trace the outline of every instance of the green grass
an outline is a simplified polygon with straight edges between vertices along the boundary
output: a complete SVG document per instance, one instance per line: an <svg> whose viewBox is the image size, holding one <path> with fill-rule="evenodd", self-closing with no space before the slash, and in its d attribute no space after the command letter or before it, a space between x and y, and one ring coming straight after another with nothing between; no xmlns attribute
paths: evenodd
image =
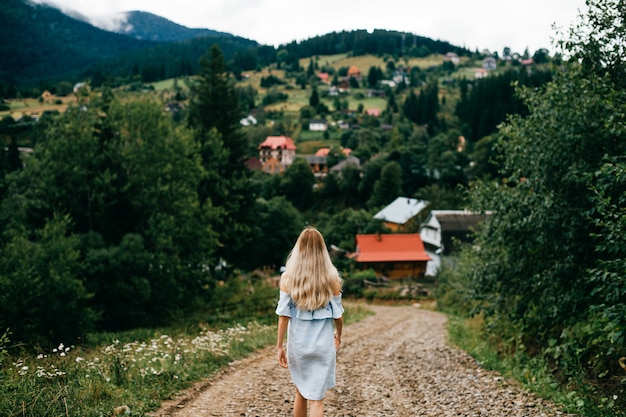
<svg viewBox="0 0 626 417"><path fill-rule="evenodd" d="M490 344L488 336L484 333L483 320L481 316L476 316L472 318L462 318L455 316L449 316L448 327L449 341L473 356L482 367L497 371L507 378L516 380L525 388L536 393L541 397L560 405L566 412L589 417L612 416L624 416L624 410L616 410L614 399L610 398L595 400L586 397L583 393L570 389L563 388L556 380L550 369L550 365L540 358L529 356L521 350L513 351L505 346Z"/></svg>
<svg viewBox="0 0 626 417"><path fill-rule="evenodd" d="M37 354L20 353L8 356L5 348L9 342L0 336L0 416L7 417L83 416L88 417L111 416L115 407L128 407L128 415L141 416L160 407L162 402L195 382L208 378L221 368L275 342L276 334L275 316L271 313L261 321L273 324L262 324L258 321L241 319L238 323L211 327L202 324L164 329L144 329L116 334L102 334L100 339L93 337L89 348L60 345L51 351ZM347 304L345 315L346 324L358 321L374 313L361 306Z"/></svg>

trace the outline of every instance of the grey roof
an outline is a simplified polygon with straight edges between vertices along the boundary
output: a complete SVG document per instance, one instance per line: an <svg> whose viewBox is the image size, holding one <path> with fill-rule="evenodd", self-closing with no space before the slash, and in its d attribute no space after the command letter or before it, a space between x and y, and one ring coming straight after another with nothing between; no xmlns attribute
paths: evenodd
<svg viewBox="0 0 626 417"><path fill-rule="evenodd" d="M471 231L476 230L477 226L492 212L479 213L462 210L433 210L430 216L434 216L440 224L443 231Z"/></svg>
<svg viewBox="0 0 626 417"><path fill-rule="evenodd" d="M360 167L360 163L359 159L351 155L337 164L330 168L330 171L337 172L341 171L345 166L349 164L353 164L357 166L358 167Z"/></svg>
<svg viewBox="0 0 626 417"><path fill-rule="evenodd" d="M403 197L399 197L390 204L376 214L374 218L397 224L404 224L420 212L428 205L427 201Z"/></svg>

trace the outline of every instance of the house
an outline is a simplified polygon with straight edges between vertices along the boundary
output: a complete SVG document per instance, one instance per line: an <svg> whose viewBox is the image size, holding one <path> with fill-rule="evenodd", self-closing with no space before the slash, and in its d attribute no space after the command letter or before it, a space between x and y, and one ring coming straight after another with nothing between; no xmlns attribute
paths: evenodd
<svg viewBox="0 0 626 417"><path fill-rule="evenodd" d="M240 124L244 126L250 126L257 125L257 119L252 115L248 115L247 117L243 118L240 120Z"/></svg>
<svg viewBox="0 0 626 417"><path fill-rule="evenodd" d="M356 253L351 257L364 269L373 269L379 275L392 279L417 278L423 276L426 271L427 263L430 259L425 250L419 234L356 234Z"/></svg>
<svg viewBox="0 0 626 417"><path fill-rule="evenodd" d="M487 57L483 59L482 64L483 69L488 70L495 70L497 67L497 63L495 58L493 57Z"/></svg>
<svg viewBox="0 0 626 417"><path fill-rule="evenodd" d="M341 174L342 169L347 165L352 164L357 167L360 168L360 161L357 157L350 155L344 160L343 160L332 167L330 169L331 172L335 172L336 173Z"/></svg>
<svg viewBox="0 0 626 417"><path fill-rule="evenodd" d="M291 138L284 136L268 136L265 141L258 146L259 152L259 158L263 168L263 171L271 173L282 172L292 163L296 155L296 146Z"/></svg>
<svg viewBox="0 0 626 417"><path fill-rule="evenodd" d="M307 161L314 175L318 177L324 177L328 173L327 158L326 156L312 155L303 155L302 157Z"/></svg>
<svg viewBox="0 0 626 417"><path fill-rule="evenodd" d="M426 276L435 276L439 270L443 261L442 257L454 253L457 248L459 242L467 242L471 241L473 232L477 230L480 224L491 212L480 213L476 213L463 210L433 210L420 228L420 235L426 251L432 260L427 263Z"/></svg>
<svg viewBox="0 0 626 417"><path fill-rule="evenodd" d="M460 63L460 59L458 55L456 53L452 52L447 52L444 58L445 63L446 62L450 62L454 64L455 66L459 64Z"/></svg>
<svg viewBox="0 0 626 417"><path fill-rule="evenodd" d="M330 84L330 74L325 72L321 72L317 74L317 76L322 83L326 84Z"/></svg>
<svg viewBox="0 0 626 417"><path fill-rule="evenodd" d="M384 225L388 228L394 231L401 231L406 229L410 220L427 207L428 203L427 201L403 197L398 197L390 204L374 215L374 219L382 220Z"/></svg>
<svg viewBox="0 0 626 417"><path fill-rule="evenodd" d="M326 147L324 148L320 148L316 151L315 155L318 156L324 156L324 157L328 156L330 152L330 148ZM352 150L348 148L341 148L341 152L345 155L347 156L351 154Z"/></svg>
<svg viewBox="0 0 626 417"><path fill-rule="evenodd" d="M380 109L376 108L371 108L366 110L366 114L369 116L375 117L379 117L381 114L381 113Z"/></svg>
<svg viewBox="0 0 626 417"><path fill-rule="evenodd" d="M358 80L361 80L361 77L362 75L359 69L355 65L351 65L353 66L350 66L347 73L347 77L350 78L354 78Z"/></svg>
<svg viewBox="0 0 626 417"><path fill-rule="evenodd" d="M309 130L312 131L326 131L328 128L328 123L326 120L316 119L312 119L309 123Z"/></svg>

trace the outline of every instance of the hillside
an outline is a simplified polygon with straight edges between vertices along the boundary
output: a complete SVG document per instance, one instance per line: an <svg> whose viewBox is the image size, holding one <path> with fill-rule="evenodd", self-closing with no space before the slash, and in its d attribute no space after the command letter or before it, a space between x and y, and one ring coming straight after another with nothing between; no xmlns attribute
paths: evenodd
<svg viewBox="0 0 626 417"><path fill-rule="evenodd" d="M13 78L18 84L34 78L53 77L107 58L153 46L154 42L142 41L96 28L87 23L67 16L55 8L32 4L23 0L4 0L0 13L0 58L0 79Z"/></svg>
<svg viewBox="0 0 626 417"><path fill-rule="evenodd" d="M126 23L115 32L129 36L136 39L163 42L182 41L194 38L212 36L233 36L230 34L208 29L190 28L177 24L167 19L151 13L140 11L130 11L132 12L122 13L118 17Z"/></svg>

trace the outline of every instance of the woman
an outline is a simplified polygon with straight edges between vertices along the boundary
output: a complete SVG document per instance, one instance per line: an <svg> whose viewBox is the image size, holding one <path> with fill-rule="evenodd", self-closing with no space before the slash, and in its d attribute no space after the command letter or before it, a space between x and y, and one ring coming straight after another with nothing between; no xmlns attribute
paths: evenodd
<svg viewBox="0 0 626 417"><path fill-rule="evenodd" d="M323 401L326 390L335 386L336 350L340 346L343 325L341 295L342 281L331 260L321 233L313 228L306 228L301 233L287 259L286 266L280 280L280 296L276 312L279 316L278 325L277 357L280 366L290 370L291 377L296 387L294 406L294 417L306 417L308 404L310 401L311 417L320 417L324 416ZM288 333L287 352L283 349L283 340Z"/></svg>

